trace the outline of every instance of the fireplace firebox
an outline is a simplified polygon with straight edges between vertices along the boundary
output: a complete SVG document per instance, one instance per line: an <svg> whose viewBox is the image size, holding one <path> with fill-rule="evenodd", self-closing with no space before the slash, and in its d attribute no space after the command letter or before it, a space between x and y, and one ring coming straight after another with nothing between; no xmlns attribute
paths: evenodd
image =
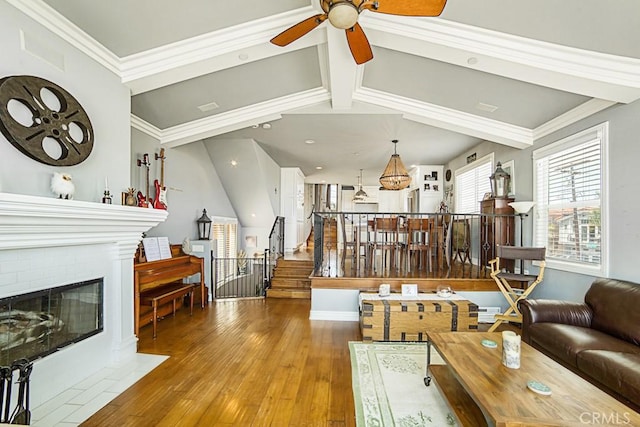
<svg viewBox="0 0 640 427"><path fill-rule="evenodd" d="M31 361L55 352L70 344L78 342L103 331L104 285L103 277L72 284L0 299L0 365L9 366L15 361L23 358Z"/></svg>

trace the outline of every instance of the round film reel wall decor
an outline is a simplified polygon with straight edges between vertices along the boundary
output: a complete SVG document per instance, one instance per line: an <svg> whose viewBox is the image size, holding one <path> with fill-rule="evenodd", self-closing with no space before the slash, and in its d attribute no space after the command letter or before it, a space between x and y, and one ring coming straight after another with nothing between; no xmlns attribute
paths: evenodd
<svg viewBox="0 0 640 427"><path fill-rule="evenodd" d="M76 99L63 88L45 79L33 76L10 76L0 79L0 131L15 147L28 157L45 164L55 166L70 166L78 164L87 159L93 148L94 138L92 126L88 115Z"/></svg>

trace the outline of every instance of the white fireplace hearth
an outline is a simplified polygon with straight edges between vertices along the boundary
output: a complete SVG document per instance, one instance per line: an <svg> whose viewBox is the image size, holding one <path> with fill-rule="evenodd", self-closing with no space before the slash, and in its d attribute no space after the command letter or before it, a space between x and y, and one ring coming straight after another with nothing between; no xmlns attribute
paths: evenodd
<svg viewBox="0 0 640 427"><path fill-rule="evenodd" d="M0 193L0 298L2 298L102 277L104 278L104 332L62 349L34 362L31 378L31 406L35 407L114 362L122 361L135 355L137 339L134 334L133 311L133 256L143 233L167 219L168 211L5 193Z"/></svg>

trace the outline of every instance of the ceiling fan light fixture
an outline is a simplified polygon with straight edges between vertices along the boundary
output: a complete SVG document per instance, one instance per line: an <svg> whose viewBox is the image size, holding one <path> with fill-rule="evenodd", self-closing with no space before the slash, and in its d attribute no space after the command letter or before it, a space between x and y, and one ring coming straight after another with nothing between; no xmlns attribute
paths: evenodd
<svg viewBox="0 0 640 427"><path fill-rule="evenodd" d="M342 1L331 4L328 14L328 19L333 26L340 29L350 29L357 23L359 12L355 5L347 1Z"/></svg>
<svg viewBox="0 0 640 427"><path fill-rule="evenodd" d="M411 178L400 157L396 152L396 148L398 140L393 140L394 146L394 153L391 157L379 180L380 184L387 190L400 190L408 187L411 182Z"/></svg>

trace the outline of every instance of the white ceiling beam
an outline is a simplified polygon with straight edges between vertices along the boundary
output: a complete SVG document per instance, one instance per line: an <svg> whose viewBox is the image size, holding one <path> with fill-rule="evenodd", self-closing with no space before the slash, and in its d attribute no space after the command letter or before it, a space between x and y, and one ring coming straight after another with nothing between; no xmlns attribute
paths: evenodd
<svg viewBox="0 0 640 427"><path fill-rule="evenodd" d="M134 95L203 75L255 61L320 44L326 42L326 33L321 30L316 30L285 47L275 46L268 41L275 35L305 18L315 11L309 6L273 16L252 21L148 50L121 58L122 81L129 87Z"/></svg>
<svg viewBox="0 0 640 427"><path fill-rule="evenodd" d="M530 147L533 143L533 132L529 129L470 114L431 104L372 89L360 88L354 95L354 99L394 109L403 112L403 117L410 120L464 134L520 149Z"/></svg>
<svg viewBox="0 0 640 427"><path fill-rule="evenodd" d="M444 62L581 95L618 102L629 103L640 98L640 60L578 49L487 30L437 18L412 18L370 13L361 15L360 23L365 29L371 43L377 46Z"/></svg>
<svg viewBox="0 0 640 427"><path fill-rule="evenodd" d="M161 130L160 142L170 147L175 147L247 127L256 124L281 118L281 113L291 109L295 109L328 101L331 95L323 88L318 88L282 97L240 108Z"/></svg>
<svg viewBox="0 0 640 427"><path fill-rule="evenodd" d="M346 38L345 31L336 28L327 23L327 37L328 53L327 57L328 63L328 80L329 88L332 94L332 107L336 110L347 110L351 108L353 100L352 95L356 84L357 70L359 66L356 64L350 52Z"/></svg>

